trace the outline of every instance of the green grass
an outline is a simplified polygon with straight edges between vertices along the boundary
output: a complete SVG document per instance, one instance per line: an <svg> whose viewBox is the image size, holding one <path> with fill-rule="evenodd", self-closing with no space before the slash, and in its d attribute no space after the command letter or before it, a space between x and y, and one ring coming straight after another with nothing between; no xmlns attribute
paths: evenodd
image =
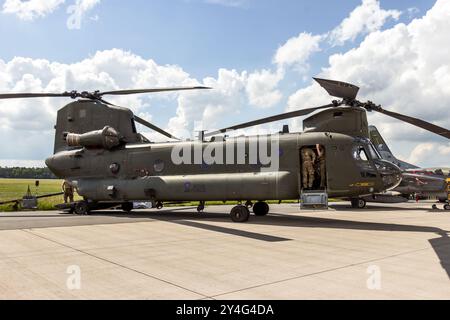
<svg viewBox="0 0 450 320"><path fill-rule="evenodd" d="M12 200L21 199L26 193L29 185L33 195L42 195L62 192L61 191L62 180L39 180L40 184L39 188L35 189L35 180L29 179L0 179L0 202ZM63 202L63 196L58 196L54 197L48 198L38 200L38 210L52 210L56 204L59 204ZM0 212L13 211L13 204L9 204L0 206Z"/></svg>

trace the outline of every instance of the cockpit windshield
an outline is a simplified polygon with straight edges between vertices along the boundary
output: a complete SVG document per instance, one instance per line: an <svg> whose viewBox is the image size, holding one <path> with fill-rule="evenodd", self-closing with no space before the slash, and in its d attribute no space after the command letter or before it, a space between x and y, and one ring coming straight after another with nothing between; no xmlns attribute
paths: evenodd
<svg viewBox="0 0 450 320"><path fill-rule="evenodd" d="M381 159L381 156L372 143L370 142L368 145L369 152L372 159Z"/></svg>
<svg viewBox="0 0 450 320"><path fill-rule="evenodd" d="M380 159L381 159L381 157L377 150L375 148L372 143L369 143L365 145L360 145L354 148L353 153L353 155L356 160L365 161Z"/></svg>

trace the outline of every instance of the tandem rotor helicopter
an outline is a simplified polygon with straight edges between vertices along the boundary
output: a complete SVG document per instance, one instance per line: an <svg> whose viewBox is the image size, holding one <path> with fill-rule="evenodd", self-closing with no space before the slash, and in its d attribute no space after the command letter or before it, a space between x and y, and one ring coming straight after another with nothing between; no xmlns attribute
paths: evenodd
<svg viewBox="0 0 450 320"><path fill-rule="evenodd" d="M204 87L188 87L176 88L85 92L0 94L0 99L55 97L68 97L76 100L59 110L55 130L54 155L46 160L47 167L58 177L70 181L85 200L70 204L67 208L77 214L87 214L91 211L119 206L125 211L133 210L133 201L150 201L160 208L168 202L199 201L198 211L203 211L206 201L235 201L239 203L256 201L252 210L257 217L267 215L270 209L266 201L299 199L309 189L303 184L305 172L302 160L302 150L324 150L326 182L319 186L317 181L311 189L321 189L327 196L352 200L352 205L357 207L360 197L382 192L397 187L402 179L402 171L394 164L382 159L370 140L366 111L375 111L411 124L450 139L450 131L422 120L386 110L371 102L357 101L358 87L348 83L314 78L331 96L341 98L327 105L285 113L233 126L209 133L201 133L198 141L181 141L171 134L135 115L130 109L112 105L102 98L108 95L127 95L173 91L211 89ZM246 128L266 123L308 115L316 111L321 111L304 120L304 132L291 133L286 125L279 134L262 136L223 137L228 131ZM248 154L253 145L271 144L275 139L277 143L277 166L267 166L259 154L255 157ZM227 160L208 163L201 161L173 163L174 148L180 151L179 156L185 159L195 158L195 150L224 154ZM178 142L153 143L137 132L136 123L143 125ZM235 222L247 222L250 216L249 206L240 204L231 209L231 219Z"/></svg>

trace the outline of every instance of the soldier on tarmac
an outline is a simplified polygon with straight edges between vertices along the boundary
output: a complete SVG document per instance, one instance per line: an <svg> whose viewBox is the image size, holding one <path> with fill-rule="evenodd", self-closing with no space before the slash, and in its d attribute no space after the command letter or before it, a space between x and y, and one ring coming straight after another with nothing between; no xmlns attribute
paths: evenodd
<svg viewBox="0 0 450 320"><path fill-rule="evenodd" d="M315 175L314 164L316 160L316 155L314 151L310 148L303 148L301 152L302 154L302 164L303 184L303 188L306 189L312 189L314 183Z"/></svg>
<svg viewBox="0 0 450 320"><path fill-rule="evenodd" d="M64 193L64 202L68 204L68 200L70 200L70 203L74 202L74 188L72 184L69 181L65 180L62 185L62 190Z"/></svg>
<svg viewBox="0 0 450 320"><path fill-rule="evenodd" d="M316 145L317 153L318 154L317 163L320 175L320 186L321 188L325 188L326 180L326 168L325 151L324 147L321 145Z"/></svg>

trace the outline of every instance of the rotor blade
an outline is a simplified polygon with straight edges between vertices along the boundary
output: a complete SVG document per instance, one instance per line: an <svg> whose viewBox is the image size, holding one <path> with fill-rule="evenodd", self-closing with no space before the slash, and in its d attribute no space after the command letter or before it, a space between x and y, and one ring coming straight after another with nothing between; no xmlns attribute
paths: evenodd
<svg viewBox="0 0 450 320"><path fill-rule="evenodd" d="M230 130L236 130L250 127L267 123L293 118L307 115L317 110L329 108L335 106L335 104L330 104L322 106L313 108L299 110L291 112L281 114L252 121L237 125L225 128L220 130L205 134L205 137L207 137L219 134L224 133Z"/></svg>
<svg viewBox="0 0 450 320"><path fill-rule="evenodd" d="M163 135L172 139L179 140L181 140L180 139L174 136L158 127L139 117L135 115L134 116L135 121L144 126L158 132L159 133Z"/></svg>
<svg viewBox="0 0 450 320"><path fill-rule="evenodd" d="M341 98L346 99L354 100L356 98L359 91L359 87L348 83L331 80L316 78L312 78L317 82L332 96Z"/></svg>
<svg viewBox="0 0 450 320"><path fill-rule="evenodd" d="M10 99L29 98L33 98L54 97L71 97L71 93L67 92L63 92L65 93L18 93L4 94L0 94L0 99Z"/></svg>
<svg viewBox="0 0 450 320"><path fill-rule="evenodd" d="M373 110L392 117L397 119L408 123L426 130L439 135L448 139L450 139L450 132L449 130L433 124L420 119L389 111L385 110L380 107L381 108L374 108Z"/></svg>
<svg viewBox="0 0 450 320"><path fill-rule="evenodd" d="M143 89L121 90L119 90L103 92L97 93L100 95L98 96L109 95L129 95L134 94L151 93L164 92L177 91L196 90L213 89L209 87L198 86L194 86L196 87L181 87L165 88Z"/></svg>

